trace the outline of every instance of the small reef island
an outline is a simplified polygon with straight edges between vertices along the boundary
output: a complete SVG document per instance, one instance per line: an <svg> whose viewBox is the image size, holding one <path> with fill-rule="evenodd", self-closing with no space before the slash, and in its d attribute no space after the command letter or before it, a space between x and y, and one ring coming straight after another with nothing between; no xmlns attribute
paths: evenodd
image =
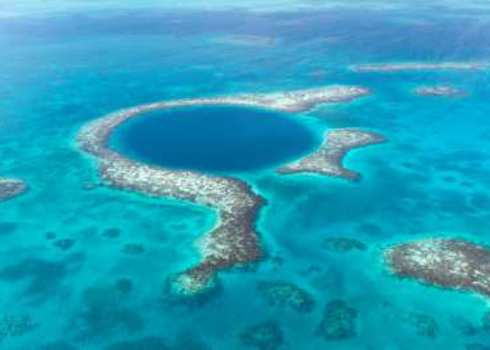
<svg viewBox="0 0 490 350"><path fill-rule="evenodd" d="M476 244L464 239L427 239L403 244L388 249L385 254L386 261L396 275L403 277L416 279L422 282L441 287L473 291L490 298L490 248Z"/></svg>
<svg viewBox="0 0 490 350"><path fill-rule="evenodd" d="M286 174L310 172L328 176L340 177L349 180L357 180L361 177L359 173L346 169L342 164L343 157L352 149L385 142L385 138L377 133L364 131L356 129L337 129L326 133L325 140L317 151L310 155L298 161L284 166L278 169L278 173Z"/></svg>
<svg viewBox="0 0 490 350"><path fill-rule="evenodd" d="M461 90L451 86L447 85L437 85L435 86L421 86L415 89L414 93L419 96L432 96L437 97L442 96L440 97L446 96L450 97L451 96L464 96L464 92Z"/></svg>
<svg viewBox="0 0 490 350"><path fill-rule="evenodd" d="M248 94L225 97L186 99L160 102L136 106L109 114L89 123L83 127L78 136L79 147L97 159L101 177L109 186L154 196L166 197L189 201L215 209L219 216L218 222L213 230L201 238L198 243L201 259L200 263L178 275L171 283L172 291L181 295L193 295L204 291L213 286L216 272L223 269L241 265L259 260L262 255L262 251L255 227L258 212L264 202L262 197L253 192L250 186L238 179L185 170L178 170L147 165L131 159L111 149L108 145L108 140L115 129L127 120L140 116L146 112L190 106L210 106L214 105L255 107L291 113L307 111L320 104L327 103L347 102L369 94L369 90L360 87L344 86L332 86L323 88L264 94ZM381 136L350 129L331 133L325 145L326 152L323 145L319 151L300 164L306 164L311 168L304 168L324 174L353 178L352 174L340 166L343 156L349 149L381 141ZM323 155L327 156L326 160L321 159Z"/></svg>
<svg viewBox="0 0 490 350"><path fill-rule="evenodd" d="M365 64L354 65L350 66L350 70L357 72L391 72L414 71L450 70L483 70L490 69L490 64L483 62L451 62L429 63L421 63L413 62L411 63L387 63Z"/></svg>
<svg viewBox="0 0 490 350"><path fill-rule="evenodd" d="M18 196L25 192L27 190L27 186L25 182L17 179L4 178L0 178L0 201L8 200Z"/></svg>

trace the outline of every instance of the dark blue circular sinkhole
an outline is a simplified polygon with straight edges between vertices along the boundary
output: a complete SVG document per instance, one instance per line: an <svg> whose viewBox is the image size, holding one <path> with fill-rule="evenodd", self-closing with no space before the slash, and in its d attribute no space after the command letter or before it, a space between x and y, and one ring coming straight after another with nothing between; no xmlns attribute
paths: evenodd
<svg viewBox="0 0 490 350"><path fill-rule="evenodd" d="M111 146L118 151L135 160L168 168L194 170L210 172L243 171L261 169L290 161L311 151L319 142L313 133L300 123L284 113L251 108L220 106L207 106L203 107L190 107L156 111L131 119L118 127L111 139Z"/></svg>

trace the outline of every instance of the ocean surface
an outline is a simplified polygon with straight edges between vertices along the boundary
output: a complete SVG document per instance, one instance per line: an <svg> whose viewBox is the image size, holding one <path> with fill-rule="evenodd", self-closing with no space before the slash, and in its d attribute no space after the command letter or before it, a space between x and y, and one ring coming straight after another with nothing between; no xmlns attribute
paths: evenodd
<svg viewBox="0 0 490 350"><path fill-rule="evenodd" d="M490 245L490 71L445 71L378 73L357 73L347 69L351 64L386 62L490 61L490 8L459 5L456 9L439 1L434 9L405 2L403 7L378 5L322 6L323 1L309 1L307 7L276 6L263 12L250 7L163 7L107 2L107 6L85 6L81 0L75 8L38 5L23 11L3 0L0 19L0 175L26 180L30 191L15 199L0 203L0 349L16 350L247 349L485 350L490 349L489 301L472 293L445 290L394 277L383 262L383 250L398 242L434 236L463 237ZM213 227L217 216L212 210L190 203L148 197L102 185L93 159L80 151L75 138L83 124L118 109L154 101L255 92L270 92L318 87L333 84L354 84L372 89L373 95L353 102L327 105L271 123L258 112L248 121L236 110L240 130L231 130L216 110L208 124L199 114L189 122L213 136L222 133L226 149L242 152L251 137L260 139L254 154L240 153L249 163L237 170L232 156L195 166L201 169L214 169L241 178L268 201L256 224L266 256L256 264L219 273L219 288L205 298L185 301L168 295L167 280L200 260L194 241ZM309 175L280 176L276 172L277 162L308 153L327 129L357 127L382 133L389 142L349 153L345 165L363 174L360 182ZM318 331L333 300L341 300L355 310L354 335L339 340L327 339ZM309 294L314 302L311 310L299 311L267 298L262 287L265 283L289 283ZM183 138L158 140L158 133L168 133L156 118L125 126L136 133L129 140L142 140L145 123L151 123L151 140L164 147L187 139L198 132L174 125ZM451 85L467 92L461 97L423 97L412 94L417 85ZM366 249L338 250L325 242L337 236L362 241ZM251 344L251 333L266 322L270 326L263 336L268 342ZM282 132L269 139L262 134L277 127ZM251 135L238 138L242 126ZM206 152L216 146L205 142Z"/></svg>

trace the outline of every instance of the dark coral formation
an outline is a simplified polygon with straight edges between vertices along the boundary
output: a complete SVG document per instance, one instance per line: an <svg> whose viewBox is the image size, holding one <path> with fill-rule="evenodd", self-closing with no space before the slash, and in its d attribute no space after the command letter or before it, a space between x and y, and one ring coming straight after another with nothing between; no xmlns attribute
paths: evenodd
<svg viewBox="0 0 490 350"><path fill-rule="evenodd" d="M354 181L360 179L360 174L345 168L342 163L345 156L349 151L353 149L381 143L385 142L385 138L377 133L364 131L356 129L337 129L326 133L325 140L317 151L297 161L279 168L278 171L281 174L308 173L314 173L327 176L340 177L345 179Z"/></svg>
<svg viewBox="0 0 490 350"><path fill-rule="evenodd" d="M18 224L14 222L4 221L2 222L0 222L0 236L7 235L9 235L13 233L17 230L18 226Z"/></svg>
<svg viewBox="0 0 490 350"><path fill-rule="evenodd" d="M50 231L45 233L45 239L48 240L52 240L56 239L56 234L57 233L53 232Z"/></svg>
<svg viewBox="0 0 490 350"><path fill-rule="evenodd" d="M23 193L27 191L27 187L26 183L20 180L14 179L0 178L0 201L8 200L18 196Z"/></svg>
<svg viewBox="0 0 490 350"><path fill-rule="evenodd" d="M133 282L128 278L119 278L115 283L115 287L117 291L125 295L125 294L129 294L133 289Z"/></svg>
<svg viewBox="0 0 490 350"><path fill-rule="evenodd" d="M83 307L76 321L79 327L81 337L100 337L109 335L116 331L123 331L127 333L132 333L140 331L144 328L144 323L140 315L127 306L127 293L116 286L94 286L86 289L83 293L82 297Z"/></svg>
<svg viewBox="0 0 490 350"><path fill-rule="evenodd" d="M172 347L173 350L185 349L188 350L212 350L213 348L208 345L200 336L195 334L195 331L184 330L177 335Z"/></svg>
<svg viewBox="0 0 490 350"><path fill-rule="evenodd" d="M490 350L490 346L482 344L476 343L465 344L465 350Z"/></svg>
<svg viewBox="0 0 490 350"><path fill-rule="evenodd" d="M63 251L69 250L75 243L75 240L73 239L62 239L54 241L53 245Z"/></svg>
<svg viewBox="0 0 490 350"><path fill-rule="evenodd" d="M363 251L367 250L367 245L361 241L353 238L341 237L334 237L325 239L323 243L323 247L330 251L343 253L352 251L356 250L359 251Z"/></svg>
<svg viewBox="0 0 490 350"><path fill-rule="evenodd" d="M56 342L51 342L41 347L41 350L77 350L77 348L71 344L67 342L61 341L54 341Z"/></svg>
<svg viewBox="0 0 490 350"><path fill-rule="evenodd" d="M171 348L167 345L165 340L161 338L155 337L145 337L137 339L121 341L114 343L106 347L105 350L170 350Z"/></svg>
<svg viewBox="0 0 490 350"><path fill-rule="evenodd" d="M28 333L33 330L36 326L32 320L30 316L26 315L15 316L11 315L7 315L0 319L0 341L7 337L13 337L22 336Z"/></svg>
<svg viewBox="0 0 490 350"><path fill-rule="evenodd" d="M191 333L185 333L178 336L175 342L170 346L168 341L164 338L153 336L146 336L138 338L123 340L115 342L105 347L104 350L209 350L210 348Z"/></svg>
<svg viewBox="0 0 490 350"><path fill-rule="evenodd" d="M489 332L490 332L490 311L487 311L483 316L481 320L481 325L484 331Z"/></svg>
<svg viewBox="0 0 490 350"><path fill-rule="evenodd" d="M335 341L346 340L354 337L357 335L356 326L358 315L358 311L343 300L338 299L332 301L327 304L324 311L323 318L318 328L318 334L328 341Z"/></svg>
<svg viewBox="0 0 490 350"><path fill-rule="evenodd" d="M295 311L308 313L314 309L315 302L310 293L292 283L281 281L264 281L258 283L258 289L269 305L273 306L288 307Z"/></svg>
<svg viewBox="0 0 490 350"><path fill-rule="evenodd" d="M242 333L240 337L242 343L246 346L255 348L259 350L276 350L282 345L284 341L284 337L283 332L280 327L278 323L274 321L267 321L254 325L247 329Z"/></svg>
<svg viewBox="0 0 490 350"><path fill-rule="evenodd" d="M437 86L423 86L419 87L414 90L415 94L421 96L432 96L436 97L451 96L463 96L464 92L454 87L446 85L439 85Z"/></svg>
<svg viewBox="0 0 490 350"><path fill-rule="evenodd" d="M488 247L478 245L463 239L428 239L399 245L387 250L385 256L387 262L397 276L413 278L423 282L442 287L471 290L490 297L490 251Z"/></svg>
<svg viewBox="0 0 490 350"><path fill-rule="evenodd" d="M0 269L0 279L9 282L21 282L24 287L21 292L21 296L26 298L33 302L39 303L47 300L57 294L65 278L73 273L80 268L84 258L82 254L65 255L63 259L54 261L41 259L33 257L27 258L6 266Z"/></svg>
<svg viewBox="0 0 490 350"><path fill-rule="evenodd" d="M407 315L408 320L415 328L417 335L426 337L430 338L434 338L437 336L439 328L437 321L432 317L428 315L416 312L412 312Z"/></svg>
<svg viewBox="0 0 490 350"><path fill-rule="evenodd" d="M139 255L144 253L145 251L145 249L143 245L142 244L134 243L128 243L123 246L123 252L128 255Z"/></svg>
<svg viewBox="0 0 490 350"><path fill-rule="evenodd" d="M334 86L333 87L259 95L252 94L229 97L193 99L161 102L138 106L115 112L86 125L80 132L78 140L81 148L98 159L101 176L106 183L114 187L138 192L153 196L168 197L195 202L217 210L219 217L218 225L200 241L201 262L196 266L184 271L174 285L175 289L184 294L192 295L212 283L217 271L259 260L263 256L255 228L255 222L263 201L261 197L255 194L248 185L237 179L226 177L214 176L188 171L180 171L150 166L133 161L108 148L108 140L114 129L129 119L134 118L151 111L189 106L210 105L231 105L257 107L289 112L305 111L321 103L350 101L370 93L366 88Z"/></svg>
<svg viewBox="0 0 490 350"><path fill-rule="evenodd" d="M477 334L480 330L477 325L474 324L470 321L462 317L452 317L451 319L451 323L454 328L459 331L460 334L466 336L473 336Z"/></svg>
<svg viewBox="0 0 490 350"><path fill-rule="evenodd" d="M102 237L103 236L107 238L115 238L119 237L121 232L120 231L118 228L107 228L109 229L105 229L102 233Z"/></svg>

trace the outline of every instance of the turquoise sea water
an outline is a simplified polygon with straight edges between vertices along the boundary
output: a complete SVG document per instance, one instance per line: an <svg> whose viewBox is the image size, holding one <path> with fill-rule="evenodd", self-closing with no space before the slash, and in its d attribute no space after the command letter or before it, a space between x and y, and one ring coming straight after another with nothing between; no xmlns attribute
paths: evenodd
<svg viewBox="0 0 490 350"><path fill-rule="evenodd" d="M118 7L86 11L80 6L73 12L45 11L0 19L0 154L2 175L24 179L30 186L29 193L0 205L0 349L254 349L243 342L243 332L264 321L273 321L282 332L282 344L270 349L486 349L466 346L473 344L490 347L490 333L482 322L490 307L487 299L473 294L443 290L393 277L383 264L382 250L397 242L430 236L459 236L490 244L490 116L488 72L419 72L359 74L346 69L349 64L406 61L469 61L490 59L490 20L481 10L441 8L430 13L413 7L396 9L311 8L258 13L244 9L183 10ZM172 299L165 287L168 278L194 264L199 258L193 242L212 227L217 216L212 211L192 204L153 198L91 184L100 184L93 160L79 151L74 138L83 124L118 108L167 99L300 89L333 84L357 84L370 88L374 95L348 104L325 105L294 118L318 136L329 128L360 127L384 134L390 142L350 153L345 164L364 175L359 183L313 176L278 176L272 167L238 174L268 200L257 225L267 257L250 267L220 273L218 290L207 298L193 302ZM330 342L317 333L327 303L340 298L357 310L356 337ZM257 285L265 281L286 281L304 289L314 300L313 310L303 313L267 302ZM410 91L419 85L450 84L467 91L467 96L458 98L417 97ZM339 253L325 248L325 239L339 236L360 239L368 249ZM5 327L13 319L24 325L17 331Z"/></svg>
<svg viewBox="0 0 490 350"><path fill-rule="evenodd" d="M256 109L231 107L197 107L174 110L153 112L122 125L112 137L113 147L122 153L140 161L165 167L180 169L189 169L209 172L248 171L281 165L313 151L321 142L321 138L316 139L314 134L286 113L278 113Z"/></svg>

